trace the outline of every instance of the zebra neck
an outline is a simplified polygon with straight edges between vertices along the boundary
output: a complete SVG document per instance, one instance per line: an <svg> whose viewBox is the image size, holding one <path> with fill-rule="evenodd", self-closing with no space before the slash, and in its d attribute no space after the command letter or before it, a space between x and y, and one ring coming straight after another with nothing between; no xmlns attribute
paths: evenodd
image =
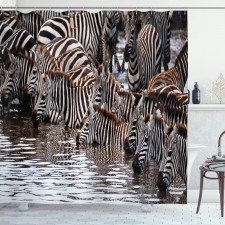
<svg viewBox="0 0 225 225"><path fill-rule="evenodd" d="M136 89L139 83L139 76L138 59L138 53L139 52L135 51L130 55L128 63L128 77L129 87L131 91L136 91Z"/></svg>

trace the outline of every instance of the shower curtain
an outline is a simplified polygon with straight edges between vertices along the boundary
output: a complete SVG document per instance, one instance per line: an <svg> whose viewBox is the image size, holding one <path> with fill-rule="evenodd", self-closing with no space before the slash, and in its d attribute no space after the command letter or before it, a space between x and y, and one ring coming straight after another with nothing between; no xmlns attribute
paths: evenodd
<svg viewBox="0 0 225 225"><path fill-rule="evenodd" d="M188 48L187 11L107 11L101 11L94 13L74 9L66 12L56 12L47 10L24 13L17 11L2 11L0 15L0 65L1 69L0 108L0 169L2 173L0 196L5 202L18 201L45 203L109 202L156 203L187 203L187 111L188 97L187 90L188 68Z"/></svg>

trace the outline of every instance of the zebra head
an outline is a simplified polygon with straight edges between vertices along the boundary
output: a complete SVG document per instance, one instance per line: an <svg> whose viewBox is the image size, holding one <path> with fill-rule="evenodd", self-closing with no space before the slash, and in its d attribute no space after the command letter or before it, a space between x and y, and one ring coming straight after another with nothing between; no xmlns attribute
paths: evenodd
<svg viewBox="0 0 225 225"><path fill-rule="evenodd" d="M89 144L93 143L95 134L95 128L94 124L95 118L95 112L93 107L93 103L91 101L89 104L89 107L85 117L84 117L82 122L83 124L83 125L80 132L77 134L76 141L79 144Z"/></svg>
<svg viewBox="0 0 225 225"><path fill-rule="evenodd" d="M43 75L42 78L42 85L41 90L38 97L36 104L32 113L32 118L33 126L36 128L38 128L39 124L46 118L47 118L50 113L49 114L50 107L48 107L50 103L50 95L51 83L48 77Z"/></svg>
<svg viewBox="0 0 225 225"><path fill-rule="evenodd" d="M38 95L38 92L41 90L38 90L40 85L41 85L43 79L43 75L42 72L44 72L43 67L44 67L43 60L43 56L39 51L39 49L36 49L35 52L35 65L32 70L31 74L28 79L26 86L26 90L27 94L33 97Z"/></svg>
<svg viewBox="0 0 225 225"><path fill-rule="evenodd" d="M37 90L38 78L38 70L36 66L33 69L31 74L26 85L26 90L27 94L33 97L37 94Z"/></svg>
<svg viewBox="0 0 225 225"><path fill-rule="evenodd" d="M111 112L115 114L119 120L120 118L121 122L123 118L122 119L123 115L122 110L122 105L121 105L122 103L121 98L118 94L116 91L114 101L111 108Z"/></svg>
<svg viewBox="0 0 225 225"><path fill-rule="evenodd" d="M139 136L140 138L140 133L144 125L144 119L142 115L141 114L142 108L139 103L133 112L132 118L130 123L129 126L126 138L125 137L124 147L125 153L130 154L134 154L137 147L138 143ZM140 103L142 102L140 99Z"/></svg>
<svg viewBox="0 0 225 225"><path fill-rule="evenodd" d="M105 32L106 36L110 39L113 38L113 37L117 31L117 24L118 24L120 19L118 11L108 11L107 13L106 20L104 25L103 32Z"/></svg>
<svg viewBox="0 0 225 225"><path fill-rule="evenodd" d="M8 52L10 61L11 62L2 88L2 97L1 95L3 105L7 107L9 102L10 102L13 100L15 93L19 92L18 91L18 88L21 77L22 76L19 76L20 73L20 69L17 58L15 57L12 53Z"/></svg>
<svg viewBox="0 0 225 225"><path fill-rule="evenodd" d="M149 162L151 158L150 146L148 145L151 143L150 140L154 123L155 116L154 114L150 116L149 114L148 114L145 119L145 124L141 133L140 140L137 147L134 157L134 160L132 164L134 172L135 173L140 173L145 169Z"/></svg>
<svg viewBox="0 0 225 225"><path fill-rule="evenodd" d="M131 55L135 52L136 52L136 48L137 30L137 17L136 12L128 12L127 19L126 30L125 28L126 34L126 43L124 53L124 58L126 62L128 62Z"/></svg>
<svg viewBox="0 0 225 225"><path fill-rule="evenodd" d="M130 55L132 55L136 50L136 30L134 25L131 25L129 32L128 30L129 34L127 34L128 38L127 36L127 41L125 47L124 54L124 58L127 63L130 57Z"/></svg>
<svg viewBox="0 0 225 225"><path fill-rule="evenodd" d="M167 132L168 132L166 141L164 146L163 151L164 156L162 161L160 165L160 169L157 180L157 185L159 189L160 192L165 192L167 188L173 180L177 173L178 168L177 167L178 153L177 144L177 140L178 128L176 124L172 129L173 129L172 131L170 127Z"/></svg>

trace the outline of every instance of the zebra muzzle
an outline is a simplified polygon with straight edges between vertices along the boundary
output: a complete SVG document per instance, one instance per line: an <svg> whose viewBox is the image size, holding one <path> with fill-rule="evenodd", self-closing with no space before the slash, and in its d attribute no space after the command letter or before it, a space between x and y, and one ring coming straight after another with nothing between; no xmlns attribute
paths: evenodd
<svg viewBox="0 0 225 225"><path fill-rule="evenodd" d="M166 192L167 188L167 186L165 182L164 183L163 175L163 171L160 171L158 175L157 182L157 186L159 190L159 192Z"/></svg>
<svg viewBox="0 0 225 225"><path fill-rule="evenodd" d="M9 101L8 95L6 94L6 90L5 87L2 91L1 99L2 103L2 104L4 107L8 107Z"/></svg>
<svg viewBox="0 0 225 225"><path fill-rule="evenodd" d="M136 154L135 154L133 163L132 164L132 168L133 166L134 173L139 174L141 173L141 168L139 164L139 153L138 153Z"/></svg>
<svg viewBox="0 0 225 225"><path fill-rule="evenodd" d="M126 154L132 154L133 152L130 147L129 137L126 137L124 143L124 149Z"/></svg>
<svg viewBox="0 0 225 225"><path fill-rule="evenodd" d="M76 144L80 144L80 140L81 132L77 132L76 139Z"/></svg>

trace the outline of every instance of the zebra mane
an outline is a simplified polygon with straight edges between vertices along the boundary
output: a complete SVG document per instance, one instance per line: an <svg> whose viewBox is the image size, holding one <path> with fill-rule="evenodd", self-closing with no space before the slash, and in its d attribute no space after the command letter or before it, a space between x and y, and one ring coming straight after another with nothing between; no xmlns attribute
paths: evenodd
<svg viewBox="0 0 225 225"><path fill-rule="evenodd" d="M38 52L41 53L42 56L46 59L48 59L46 60L51 62L51 63L55 68L55 70L60 70L58 66L58 64L56 60L51 54L49 50L47 49L45 45L41 44L39 44L38 47Z"/></svg>
<svg viewBox="0 0 225 225"><path fill-rule="evenodd" d="M136 98L141 98L142 97L142 93L135 92L131 92L123 90L120 90L119 92L118 90L118 94L121 96L131 96L132 95Z"/></svg>
<svg viewBox="0 0 225 225"><path fill-rule="evenodd" d="M174 66L175 67L177 67L180 61L180 59L185 53L186 55L186 53L188 50L188 41L185 41L185 42L182 48L175 61Z"/></svg>
<svg viewBox="0 0 225 225"><path fill-rule="evenodd" d="M110 112L105 109L100 107L99 105L93 104L93 106L94 110L98 112L104 116L110 119L111 120L112 120L118 125L120 125L122 123L117 117L114 113Z"/></svg>

